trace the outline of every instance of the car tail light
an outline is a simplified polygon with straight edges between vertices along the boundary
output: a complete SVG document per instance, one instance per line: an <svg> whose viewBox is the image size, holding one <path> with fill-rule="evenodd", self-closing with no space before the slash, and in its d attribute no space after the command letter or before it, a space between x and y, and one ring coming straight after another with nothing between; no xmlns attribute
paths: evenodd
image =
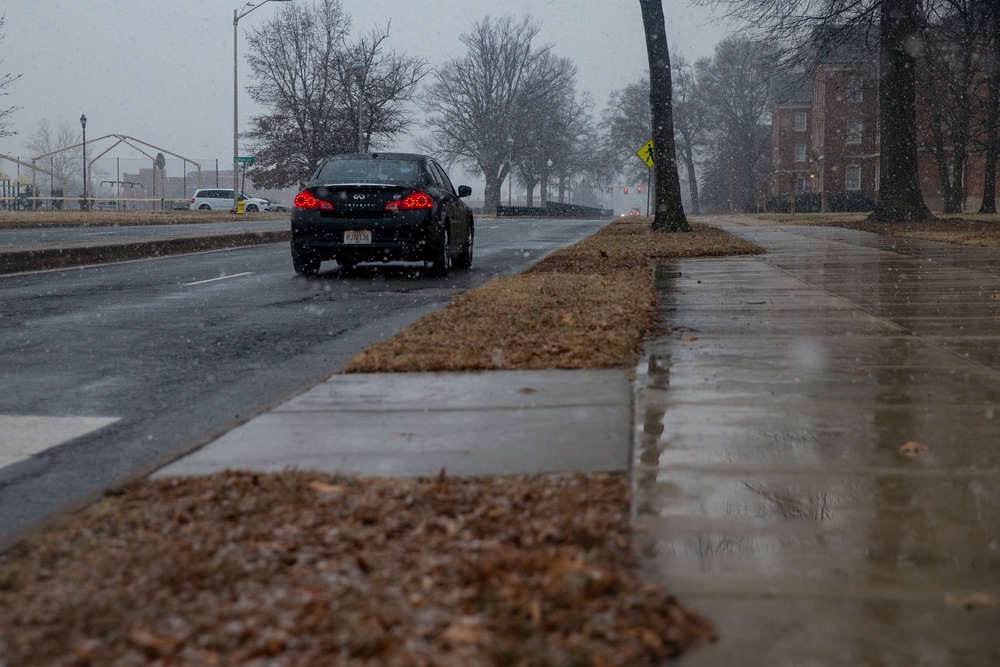
<svg viewBox="0 0 1000 667"><path fill-rule="evenodd" d="M433 201L429 194L419 191L413 191L403 199L390 202L385 207L386 211L429 209L433 207Z"/></svg>
<svg viewBox="0 0 1000 667"><path fill-rule="evenodd" d="M334 210L333 206L330 202L318 199L308 190L303 190L294 198L294 208L308 210Z"/></svg>
<svg viewBox="0 0 1000 667"><path fill-rule="evenodd" d="M193 196L190 201L191 204L194 204L195 203L195 199Z"/></svg>

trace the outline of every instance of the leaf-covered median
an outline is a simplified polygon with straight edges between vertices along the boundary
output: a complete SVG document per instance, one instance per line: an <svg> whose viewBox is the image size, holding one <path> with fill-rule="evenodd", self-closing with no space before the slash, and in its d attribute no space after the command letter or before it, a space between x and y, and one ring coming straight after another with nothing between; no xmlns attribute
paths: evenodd
<svg viewBox="0 0 1000 667"><path fill-rule="evenodd" d="M643 339L656 325L655 297L650 262L656 259L758 253L760 248L711 227L695 224L693 233L667 234L650 232L648 220L615 222L585 240L548 256L525 273L493 280L454 299L446 308L427 315L393 337L365 349L347 364L346 372L405 372L410 371L627 367L635 364Z"/></svg>
<svg viewBox="0 0 1000 667"><path fill-rule="evenodd" d="M17 548L0 571L0 660L9 665L365 665L650 665L712 636L712 626L665 594L663 587L643 584L636 579L627 508L628 482L624 476L578 474L461 479L385 480L287 472L279 474L227 473L206 477L139 484L93 506L58 528Z"/></svg>
<svg viewBox="0 0 1000 667"><path fill-rule="evenodd" d="M188 479L142 480L57 523L0 556L0 665L593 665L653 665L713 636L712 624L670 597L665 586L638 581L626 475L581 474L391 480L329 475L304 471L275 474L232 472ZM690 234L651 234L648 221L617 222L587 240L549 256L525 274L489 282L354 358L349 371L628 367L634 364L642 340L656 326L650 259L755 252L757 248L702 225ZM437 353L443 335L450 339L448 356Z"/></svg>

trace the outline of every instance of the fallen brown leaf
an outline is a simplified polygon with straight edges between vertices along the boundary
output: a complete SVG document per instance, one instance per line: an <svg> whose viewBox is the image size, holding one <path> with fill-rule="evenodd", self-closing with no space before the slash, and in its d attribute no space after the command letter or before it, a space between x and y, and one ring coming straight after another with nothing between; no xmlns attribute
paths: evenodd
<svg viewBox="0 0 1000 667"><path fill-rule="evenodd" d="M329 484L321 481L313 481L309 483L309 487L318 493L327 494L337 494L344 493L346 490L345 486Z"/></svg>
<svg viewBox="0 0 1000 667"><path fill-rule="evenodd" d="M1000 601L997 597L985 592L975 592L973 593L960 595L954 594L945 594L945 603L948 607L958 609L970 610L978 608L993 607L1000 605Z"/></svg>
<svg viewBox="0 0 1000 667"><path fill-rule="evenodd" d="M929 450L928 446L914 441L910 441L899 446L898 451L905 456L916 457L926 454Z"/></svg>

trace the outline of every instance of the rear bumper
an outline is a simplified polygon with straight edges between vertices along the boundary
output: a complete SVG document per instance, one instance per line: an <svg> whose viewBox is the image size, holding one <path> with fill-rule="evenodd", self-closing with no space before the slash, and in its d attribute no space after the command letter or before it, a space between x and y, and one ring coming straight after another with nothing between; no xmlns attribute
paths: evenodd
<svg viewBox="0 0 1000 667"><path fill-rule="evenodd" d="M376 218L342 218L324 217L318 213L295 210L291 216L292 249L299 255L310 255L322 260L342 259L354 262L379 261L421 261L433 259L440 254L443 234L427 212L399 212L390 217ZM345 231L371 231L372 242L368 244L344 244Z"/></svg>

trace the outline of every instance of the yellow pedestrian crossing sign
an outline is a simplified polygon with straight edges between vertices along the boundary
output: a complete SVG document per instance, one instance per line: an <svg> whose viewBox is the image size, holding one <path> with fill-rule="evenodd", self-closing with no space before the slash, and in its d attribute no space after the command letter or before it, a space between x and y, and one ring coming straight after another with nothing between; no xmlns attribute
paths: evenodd
<svg viewBox="0 0 1000 667"><path fill-rule="evenodd" d="M641 147L636 153L639 158L649 167L654 166L653 151L653 141L649 140L646 144Z"/></svg>

